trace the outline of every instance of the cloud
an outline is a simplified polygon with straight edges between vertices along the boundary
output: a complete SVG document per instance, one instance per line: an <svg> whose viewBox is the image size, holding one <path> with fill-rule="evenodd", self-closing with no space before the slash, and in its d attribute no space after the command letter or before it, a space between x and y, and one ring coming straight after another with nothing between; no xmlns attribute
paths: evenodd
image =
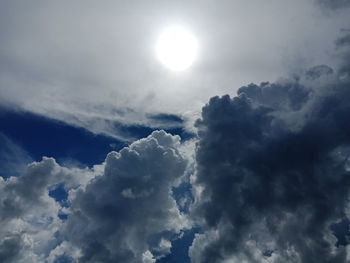
<svg viewBox="0 0 350 263"><path fill-rule="evenodd" d="M5 262L43 262L48 252L56 246L59 241L55 235L60 228L62 223L58 216L61 209L60 205L48 195L50 186L62 181L69 181L69 185L74 185L74 175L79 175L78 170L72 171L61 167L51 158L43 158L41 162L35 162L29 165L25 174L17 177L10 177L5 180L0 176L0 221L1 225L0 236L0 261ZM81 183L87 180L83 177L81 177Z"/></svg>
<svg viewBox="0 0 350 263"><path fill-rule="evenodd" d="M204 228L204 233L197 234L190 250L192 262L343 262L348 260L348 247L337 244L337 238L329 227L349 217L349 199L350 175L348 155L350 147L349 103L350 95L350 79L340 71L334 74L331 68L323 65L312 68L296 78L282 80L275 83L250 84L239 89L236 97L225 96L212 98L202 111L202 117L197 122L199 140L196 151L197 171L193 178L195 199L192 211Z"/></svg>
<svg viewBox="0 0 350 263"><path fill-rule="evenodd" d="M345 8L350 6L350 1L348 0L318 0L318 2L321 6L332 9L338 9Z"/></svg>
<svg viewBox="0 0 350 263"><path fill-rule="evenodd" d="M341 74L341 78L345 79L349 78L350 74L350 65L348 62L350 58L350 34L348 30L344 30L342 35L336 42L337 49L339 53L338 56L342 58L342 62L339 70Z"/></svg>
<svg viewBox="0 0 350 263"><path fill-rule="evenodd" d="M350 247L340 243L331 226L349 221L349 133L349 64L335 62L330 54L338 31L348 19L347 11L339 12L339 16L326 18L308 1L286 1L274 0L268 3L240 1L202 2L199 10L197 1L169 3L162 1L123 3L109 0L102 5L87 1L78 1L74 3L54 2L8 3L0 0L0 37L3 41L0 50L0 104L36 113L99 133L127 140L134 139L132 129L152 129L159 126L175 129L184 126L189 127L187 121L195 116L206 99L215 94L223 94L244 83L276 78L295 67L299 70L315 63L329 64L311 68L299 76L270 83L252 84L239 88L237 97L215 97L203 108L201 120L196 123L199 139L196 150L196 163L192 162L193 140L181 145L179 137L159 130L117 152L109 153L104 163L89 169L68 168L58 165L52 157L29 165L26 172L20 176L13 165L9 166L14 172L6 179L0 176L0 261L21 263L42 262L154 262L170 253L172 244L191 224L186 213L189 209L203 232L197 234L189 252L193 262L343 262L348 259ZM162 69L153 56L153 43L163 27L175 23L183 24L195 32L201 42L200 59L187 73L175 75ZM15 153L4 156L16 164L27 156L14 143L0 135L0 141ZM336 41L337 49L348 57L348 35ZM53 193L57 187L63 187L65 201L57 202ZM188 194L193 186L194 204ZM182 183L179 192L171 190ZM186 179L195 170L190 183Z"/></svg>
<svg viewBox="0 0 350 263"><path fill-rule="evenodd" d="M171 243L182 231L190 227L189 220L179 209L171 192L173 187L181 182L187 162L180 152L181 145L179 136L173 136L163 131L156 131L146 138L137 141L118 152L110 152L102 165L96 165L90 169L67 168L61 166L52 158L44 157L42 161L31 163L24 174L6 179L0 178L0 254L1 262L86 262L154 262L159 258L170 253ZM58 185L62 185L68 194L63 202L56 201L52 191Z"/></svg>
<svg viewBox="0 0 350 263"><path fill-rule="evenodd" d="M161 114L176 114L190 119L211 96L223 94L250 81L258 82L268 79L274 80L296 66L323 63L330 64L334 62L329 55L338 32L348 18L347 13L325 19L323 15L310 1L270 1L263 4L259 0L249 1L223 1L219 3L208 0L200 3L196 1L150 1L146 4L142 1L107 1L103 3L91 1L65 1L49 2L35 1L30 3L0 0L0 36L2 40L0 52L0 104L36 113L87 129L95 133L103 133L123 139L135 139L122 128L137 125L166 128L170 125L182 125L170 117L171 123L150 116ZM165 70L156 59L154 48L158 36L163 28L174 24L186 27L197 36L200 47L199 59L190 70L177 74Z"/></svg>
<svg viewBox="0 0 350 263"><path fill-rule="evenodd" d="M188 228L188 223L185 215L181 214L174 199L171 195L171 188L179 181L185 170L186 162L181 156L177 148L180 146L179 137L161 132L153 132L151 136L133 143L130 147L125 148L118 153L114 152L109 153L106 159L104 175L95 179L83 190L77 191L72 202L71 211L65 227L65 232L72 245L80 247L82 251L81 262L155 262L155 259L170 252L171 239L183 229Z"/></svg>
<svg viewBox="0 0 350 263"><path fill-rule="evenodd" d="M21 249L21 241L22 241L18 235L16 235L9 237L5 237L2 241L0 245L0 260L5 263L12 262L15 260Z"/></svg>

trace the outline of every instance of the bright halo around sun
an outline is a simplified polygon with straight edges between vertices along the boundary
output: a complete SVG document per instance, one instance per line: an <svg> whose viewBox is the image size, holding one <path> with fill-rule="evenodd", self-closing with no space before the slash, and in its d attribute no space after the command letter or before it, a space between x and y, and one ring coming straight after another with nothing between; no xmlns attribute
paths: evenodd
<svg viewBox="0 0 350 263"><path fill-rule="evenodd" d="M184 29L180 27L170 27L165 30L160 36L157 42L156 49L157 56L163 65L172 70L177 71L181 71L187 69L193 63L197 56L198 48L197 40L191 33Z"/></svg>

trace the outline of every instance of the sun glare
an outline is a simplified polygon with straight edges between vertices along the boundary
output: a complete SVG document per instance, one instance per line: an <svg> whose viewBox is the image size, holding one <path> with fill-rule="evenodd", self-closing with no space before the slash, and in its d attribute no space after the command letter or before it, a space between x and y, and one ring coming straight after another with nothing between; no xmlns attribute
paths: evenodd
<svg viewBox="0 0 350 263"><path fill-rule="evenodd" d="M156 48L157 57L161 62L164 65L168 68L175 71L181 71L187 69L193 63L196 58L198 49L197 40L191 33L184 29L179 27L172 27L165 30L160 36L157 43Z"/></svg>

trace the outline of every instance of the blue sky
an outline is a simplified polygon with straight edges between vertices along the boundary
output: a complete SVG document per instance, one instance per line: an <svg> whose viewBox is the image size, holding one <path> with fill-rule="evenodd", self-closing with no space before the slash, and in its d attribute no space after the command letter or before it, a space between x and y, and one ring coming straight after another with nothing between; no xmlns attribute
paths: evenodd
<svg viewBox="0 0 350 263"><path fill-rule="evenodd" d="M35 161L40 161L43 155L53 157L63 162L67 161L78 162L82 165L91 165L97 162L103 162L107 153L114 148L118 150L126 144L109 137L99 135L95 135L81 128L74 127L55 120L50 119L27 112L12 111L2 109L0 116L2 124L1 128L1 132L11 140L22 147Z"/></svg>
<svg viewBox="0 0 350 263"><path fill-rule="evenodd" d="M69 163L76 164L83 166L90 166L104 161L107 153L113 150L118 151L122 148L128 145L128 142L118 140L109 136L94 134L82 128L71 126L62 122L28 112L14 111L8 109L2 108L0 114L0 120L2 124L0 128L1 133L28 153L31 158L35 161L40 161L43 156L54 157L60 163ZM122 127L136 139L146 137L157 129L138 125ZM165 129L173 135L179 135L185 140L194 136L185 131L181 128ZM152 118L163 119L170 121L178 122L182 120L174 115L159 115Z"/></svg>

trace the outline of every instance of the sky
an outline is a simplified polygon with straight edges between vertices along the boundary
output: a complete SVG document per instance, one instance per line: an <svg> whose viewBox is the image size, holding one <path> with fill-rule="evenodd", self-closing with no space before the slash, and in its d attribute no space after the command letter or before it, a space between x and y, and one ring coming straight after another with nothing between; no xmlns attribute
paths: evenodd
<svg viewBox="0 0 350 263"><path fill-rule="evenodd" d="M9 263L107 263L111 262L144 263L289 263L350 262L350 33L350 2L346 0L261 0L146 1L44 1L0 0L0 262ZM192 63L185 70L172 70L157 57L159 38L168 28L183 28L196 42L197 49Z"/></svg>

